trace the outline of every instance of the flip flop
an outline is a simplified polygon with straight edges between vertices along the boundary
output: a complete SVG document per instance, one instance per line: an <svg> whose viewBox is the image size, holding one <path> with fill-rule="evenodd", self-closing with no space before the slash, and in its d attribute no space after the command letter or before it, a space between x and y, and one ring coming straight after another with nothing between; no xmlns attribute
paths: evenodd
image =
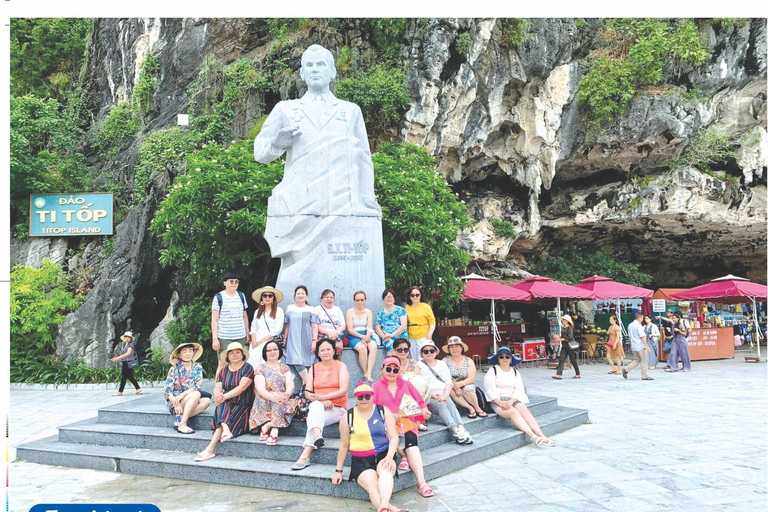
<svg viewBox="0 0 768 512"><path fill-rule="evenodd" d="M298 470L302 470L311 465L311 464L308 458L300 457L298 461L291 466L291 470L298 471Z"/></svg>
<svg viewBox="0 0 768 512"><path fill-rule="evenodd" d="M185 434L194 434L195 432L196 431L187 426L183 429L180 427L179 426L176 430L180 433Z"/></svg>
<svg viewBox="0 0 768 512"><path fill-rule="evenodd" d="M428 431L428 428L426 424L420 424L418 428L418 430L423 432L424 431Z"/></svg>
<svg viewBox="0 0 768 512"><path fill-rule="evenodd" d="M266 441L269 436L269 432L270 428L266 428L266 430L263 426L260 431L259 440L262 441ZM270 424L266 424L267 426Z"/></svg>
<svg viewBox="0 0 768 512"><path fill-rule="evenodd" d="M556 375L554 376L552 376L552 378L558 380L562 380L562 376Z"/></svg>
<svg viewBox="0 0 768 512"><path fill-rule="evenodd" d="M137 395L141 395L143 393L142 389L139 389L135 391L136 396Z"/></svg>
<svg viewBox="0 0 768 512"><path fill-rule="evenodd" d="M231 432L228 432L224 434L223 433L219 441L223 443L229 441L233 436Z"/></svg>
<svg viewBox="0 0 768 512"><path fill-rule="evenodd" d="M473 411L468 414L468 418L472 419L477 417L477 413L474 411Z"/></svg>
<svg viewBox="0 0 768 512"><path fill-rule="evenodd" d="M481 412L477 413L478 416L483 418L487 417L487 413L483 412L485 411L479 411Z"/></svg>
<svg viewBox="0 0 768 512"><path fill-rule="evenodd" d="M212 453L202 452L196 456L194 460L196 461L194 462L203 462L211 459L215 457L215 453Z"/></svg>
<svg viewBox="0 0 768 512"><path fill-rule="evenodd" d="M576 375L572 378L575 379L581 379L581 376L580 375Z"/></svg>
<svg viewBox="0 0 768 512"><path fill-rule="evenodd" d="M418 486L417 490L421 496L425 497L430 497L434 496L434 492L432 488L430 487L428 483L425 482L419 486Z"/></svg>
<svg viewBox="0 0 768 512"><path fill-rule="evenodd" d="M269 435L266 441L266 445L268 445L273 446L277 444L277 436L275 436Z"/></svg>

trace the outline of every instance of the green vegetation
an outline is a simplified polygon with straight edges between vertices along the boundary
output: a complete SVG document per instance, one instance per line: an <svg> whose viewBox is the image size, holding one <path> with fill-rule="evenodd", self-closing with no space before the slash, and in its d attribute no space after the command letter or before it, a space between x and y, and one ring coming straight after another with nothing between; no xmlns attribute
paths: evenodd
<svg viewBox="0 0 768 512"><path fill-rule="evenodd" d="M548 255L544 256L532 266L530 271L535 274L543 275L568 284L574 284L585 278L595 275L608 277L616 281L637 286L643 286L651 282L651 276L640 271L638 265L621 261L613 258L601 250L597 250L584 247L566 246L554 250Z"/></svg>
<svg viewBox="0 0 768 512"><path fill-rule="evenodd" d="M353 77L339 81L336 90L336 95L340 98L356 103L360 106L367 126L368 133L382 133L385 129L398 126L402 115L410 104L410 99L407 92L402 71L385 65L378 65L367 71L361 72Z"/></svg>
<svg viewBox="0 0 768 512"><path fill-rule="evenodd" d="M32 96L12 97L10 104L10 172L11 194L11 224L18 235L26 235L28 229L29 197L31 193L82 191L90 189L91 179L83 156L78 150L79 141L83 134L73 118L63 111L60 104L54 99L43 100Z"/></svg>
<svg viewBox="0 0 768 512"><path fill-rule="evenodd" d="M373 42L386 58L396 58L399 51L400 45L403 41L407 27L407 19L403 18L364 18L361 23L364 29L368 31L371 35Z"/></svg>
<svg viewBox="0 0 768 512"><path fill-rule="evenodd" d="M55 342L59 327L68 313L76 309L85 298L73 294L72 285L61 267L46 259L38 270L21 265L14 266L10 276L10 330L12 341L10 345L11 374L22 372L31 364L50 364L54 362Z"/></svg>
<svg viewBox="0 0 768 512"><path fill-rule="evenodd" d="M729 159L734 158L737 147L748 142L740 133L732 134L723 133L715 129L707 128L701 130L679 157L671 162L670 166L674 171L687 167L694 167L711 176L721 180L739 181L738 177L728 175L724 173L718 173L712 170L710 166L726 163Z"/></svg>
<svg viewBox="0 0 768 512"><path fill-rule="evenodd" d="M218 364L216 352L211 348L211 301L210 297L199 296L194 298L187 304L179 308L176 321L168 324L166 328L166 334L172 346L176 347L183 342L195 342L201 344L204 348L203 354L198 361L203 367L204 375L214 375Z"/></svg>
<svg viewBox="0 0 768 512"><path fill-rule="evenodd" d="M468 55L472 45L472 36L467 32L462 32L456 39L455 45L456 51L460 54L465 56Z"/></svg>
<svg viewBox="0 0 768 512"><path fill-rule="evenodd" d="M157 83L160 73L160 66L156 57L150 52L144 59L141 64L138 78L131 97L133 109L142 116L148 112L157 87Z"/></svg>
<svg viewBox="0 0 768 512"><path fill-rule="evenodd" d="M626 206L626 211L631 211L638 207L642 202L642 198L639 196L635 196L630 199L630 200Z"/></svg>
<svg viewBox="0 0 768 512"><path fill-rule="evenodd" d="M141 147L139 163L136 167L133 190L135 201L142 201L146 196L147 188L152 177L169 170L173 171L174 175L184 171L186 163L186 157L198 147L201 141L199 133L182 129L178 126L150 133L144 140Z"/></svg>
<svg viewBox="0 0 768 512"><path fill-rule="evenodd" d="M494 234L498 237L503 238L515 239L517 235L514 226L510 222L500 219L492 219L491 223L494 230Z"/></svg>
<svg viewBox="0 0 768 512"><path fill-rule="evenodd" d="M611 121L624 112L642 86L657 86L667 82L670 69L675 65L684 65L698 66L704 63L708 57L698 27L691 19L668 20L664 19L608 19L601 33L603 46L592 52L588 61L588 71L579 85L578 93L580 105L584 108L591 124L597 126Z"/></svg>
<svg viewBox="0 0 768 512"><path fill-rule="evenodd" d="M524 43L529 40L533 39L533 34L530 32L531 24L529 20L522 18L501 18L502 41L507 44L512 48L517 49Z"/></svg>
<svg viewBox="0 0 768 512"><path fill-rule="evenodd" d="M92 30L92 19L84 18L10 18L10 40L11 96L34 95L40 97L54 97L61 103L65 103L65 96L72 88L85 61L86 49Z"/></svg>

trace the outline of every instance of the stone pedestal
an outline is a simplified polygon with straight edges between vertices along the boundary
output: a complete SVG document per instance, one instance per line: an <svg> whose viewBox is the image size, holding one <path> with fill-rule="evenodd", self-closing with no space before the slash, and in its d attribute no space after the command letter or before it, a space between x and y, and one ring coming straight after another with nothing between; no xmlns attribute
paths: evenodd
<svg viewBox="0 0 768 512"><path fill-rule="evenodd" d="M320 303L320 294L325 289L332 289L336 295L336 305L344 311L354 306L353 293L359 290L365 291L367 298L367 306L374 314L384 306L380 296L385 287L382 230L380 218L371 216L339 215L320 216L298 215L290 217L268 217L265 238L270 245L274 257L280 257L282 262L276 285L286 295L286 304L291 304L295 287L302 284L308 288L309 294L308 302L313 306Z"/></svg>

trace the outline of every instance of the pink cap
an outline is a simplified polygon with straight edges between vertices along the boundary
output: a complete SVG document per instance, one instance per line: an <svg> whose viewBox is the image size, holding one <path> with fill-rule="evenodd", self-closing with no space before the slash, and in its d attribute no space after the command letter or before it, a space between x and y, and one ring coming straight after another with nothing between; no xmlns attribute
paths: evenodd
<svg viewBox="0 0 768 512"><path fill-rule="evenodd" d="M383 362L383 366L395 366L399 368L400 368L401 364L399 359L393 356L389 356L385 358Z"/></svg>

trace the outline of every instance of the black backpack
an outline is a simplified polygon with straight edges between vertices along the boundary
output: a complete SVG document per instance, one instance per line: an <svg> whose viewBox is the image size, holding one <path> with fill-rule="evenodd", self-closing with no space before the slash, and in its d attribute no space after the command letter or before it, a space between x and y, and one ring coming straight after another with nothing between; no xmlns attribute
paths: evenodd
<svg viewBox="0 0 768 512"><path fill-rule="evenodd" d="M354 407L348 409L347 414L347 419L349 428L350 436L353 432ZM376 408L377 408L382 419L385 419L384 406L376 403Z"/></svg>
<svg viewBox="0 0 768 512"><path fill-rule="evenodd" d="M221 310L223 303L223 299L222 294L223 293L219 292L216 295L217 303L218 301L219 311ZM242 292L238 291L237 292L243 304L244 310L247 309L247 304L245 295Z"/></svg>

